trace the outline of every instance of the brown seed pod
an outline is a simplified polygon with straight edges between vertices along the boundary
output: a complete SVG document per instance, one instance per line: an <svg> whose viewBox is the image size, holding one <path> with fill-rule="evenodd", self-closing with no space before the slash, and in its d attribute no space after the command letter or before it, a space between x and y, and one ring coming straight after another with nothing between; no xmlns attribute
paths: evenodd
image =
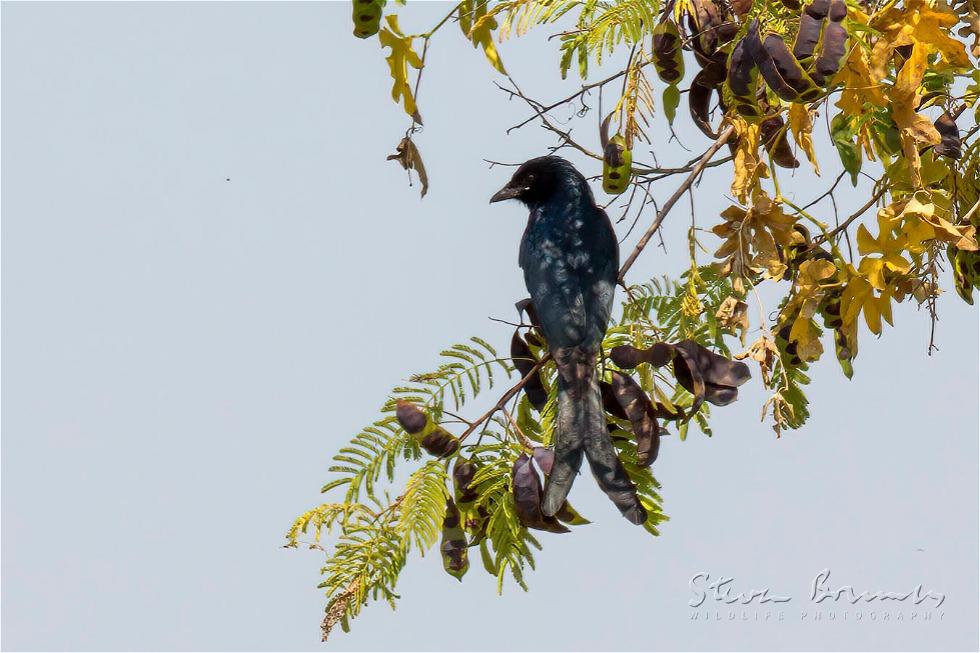
<svg viewBox="0 0 980 653"><path fill-rule="evenodd" d="M744 40L748 52L758 66L764 80L777 96L786 101L797 101L798 93L783 78L770 55L764 47L759 34L759 23L757 19L752 22Z"/></svg>
<svg viewBox="0 0 980 653"><path fill-rule="evenodd" d="M731 403L737 399L737 387L745 383L751 376L748 366L740 361L734 361L713 352L692 340L684 340L674 345L677 351L687 353L697 368L704 384L705 399L715 405L722 406Z"/></svg>
<svg viewBox="0 0 980 653"><path fill-rule="evenodd" d="M568 528L563 525L554 517L547 517L542 514L540 505L542 494L542 488L540 478L531 463L531 459L524 453L514 463L512 470L512 489L517 514L521 522L527 527L559 533L569 532Z"/></svg>
<svg viewBox="0 0 980 653"><path fill-rule="evenodd" d="M831 0L814 0L806 6L805 11L806 14L814 18L821 20L827 18L830 8Z"/></svg>
<svg viewBox="0 0 980 653"><path fill-rule="evenodd" d="M396 404L396 417L402 427L430 454L439 457L447 457L456 451L459 446L459 440L445 429L429 420L425 412L410 402L399 399Z"/></svg>
<svg viewBox="0 0 980 653"><path fill-rule="evenodd" d="M799 30L796 37L792 54L798 60L806 59L812 56L819 41L824 21L823 18L814 17L808 12L804 12L801 17Z"/></svg>
<svg viewBox="0 0 980 653"><path fill-rule="evenodd" d="M763 120L760 124L760 137L767 151L775 164L785 168L797 168L800 164L792 150L787 137L787 131L782 117L777 115Z"/></svg>
<svg viewBox="0 0 980 653"><path fill-rule="evenodd" d="M741 115L748 118L754 118L763 114L757 100L758 78L758 68L748 50L743 37L734 47L728 61L727 83L735 103L734 108Z"/></svg>
<svg viewBox="0 0 980 653"><path fill-rule="evenodd" d="M719 41L717 31L724 21L718 8L712 0L691 0L693 12L688 14L688 23L691 33L696 36L691 40L695 52L710 58L716 51Z"/></svg>
<svg viewBox="0 0 980 653"><path fill-rule="evenodd" d="M689 391L695 397L689 410L689 415L692 415L698 411L705 398L705 383L694 359L685 348L678 348L676 357L673 362L675 377L680 385Z"/></svg>
<svg viewBox="0 0 980 653"><path fill-rule="evenodd" d="M775 34L768 34L763 43L763 47L771 59L781 78L794 90L801 101L808 102L814 100L820 96L820 90L791 52L782 37Z"/></svg>
<svg viewBox="0 0 980 653"><path fill-rule="evenodd" d="M721 43L728 43L738 32L738 25L732 21L725 21L717 28L716 32Z"/></svg>
<svg viewBox="0 0 980 653"><path fill-rule="evenodd" d="M529 321L535 328L540 329L540 321L532 301L529 297L516 302L515 306L518 311L519 316L527 315Z"/></svg>
<svg viewBox="0 0 980 653"><path fill-rule="evenodd" d="M847 8L845 0L830 0L827 16L830 21L839 23L843 21L847 14Z"/></svg>
<svg viewBox="0 0 980 653"><path fill-rule="evenodd" d="M513 363L523 378L527 377L535 367L537 360L517 328L512 337L510 352ZM539 370L525 384L523 388L532 406L539 411L543 408L547 401L547 393Z"/></svg>
<svg viewBox="0 0 980 653"><path fill-rule="evenodd" d="M717 139L718 135L713 129L709 120L709 113L711 96L714 89L710 86L702 85L699 80L704 74L703 70L694 79L691 84L688 95L689 97L689 108L693 121L705 135L712 139Z"/></svg>
<svg viewBox="0 0 980 653"><path fill-rule="evenodd" d="M830 21L824 28L820 55L816 61L812 77L817 84L824 85L829 78L834 76L840 68L841 63L846 50L847 34L846 30L841 23Z"/></svg>
<svg viewBox="0 0 980 653"><path fill-rule="evenodd" d="M535 463L545 476L550 475L554 462L554 450L547 447L535 446L532 451L532 456Z"/></svg>
<svg viewBox="0 0 980 653"><path fill-rule="evenodd" d="M421 433L425 427L428 421L428 417L424 412L412 403L404 400L398 400L396 404L396 417L402 427L411 435L415 435Z"/></svg>
<svg viewBox="0 0 980 653"><path fill-rule="evenodd" d="M624 420L628 420L628 417L616 398L611 385L603 381L599 381L602 394L603 404L604 411L615 417ZM615 425L610 423L609 426L616 429Z"/></svg>
<svg viewBox="0 0 980 653"><path fill-rule="evenodd" d="M442 458L447 457L456 452L459 446L459 440L449 432L437 425L433 425L432 429L421 439L420 444L427 452L434 456Z"/></svg>
<svg viewBox="0 0 980 653"><path fill-rule="evenodd" d="M934 153L958 160L961 156L961 140L958 128L953 118L948 112L944 112L935 122L934 125L941 137L941 142L934 147Z"/></svg>
<svg viewBox="0 0 980 653"><path fill-rule="evenodd" d="M627 345L614 347L610 352L610 358L618 367L629 369L635 368L642 363L648 363L655 367L660 367L669 363L672 359L674 354L672 346L667 343L660 342L652 345L646 349L640 349Z"/></svg>
<svg viewBox="0 0 980 653"><path fill-rule="evenodd" d="M656 460L659 449L660 439L660 430L651 401L643 390L632 377L621 372L612 371L612 385L613 393L630 420L637 443L637 463L642 466L647 466Z"/></svg>

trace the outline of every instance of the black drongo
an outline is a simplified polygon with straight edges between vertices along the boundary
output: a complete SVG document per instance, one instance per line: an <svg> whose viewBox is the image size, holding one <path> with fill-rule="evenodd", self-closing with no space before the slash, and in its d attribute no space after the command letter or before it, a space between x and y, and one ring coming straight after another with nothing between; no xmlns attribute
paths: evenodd
<svg viewBox="0 0 980 653"><path fill-rule="evenodd" d="M609 322L618 271L618 242L607 214L596 205L586 179L567 161L555 155L532 159L520 166L508 184L491 198L491 202L517 198L531 210L521 244L519 260L546 341L557 366L558 416L555 437L555 461L545 488L541 511L550 516L560 510L579 470L584 452L598 483L628 520L639 525L647 519L634 487L616 453L608 431L596 369L597 356Z"/></svg>

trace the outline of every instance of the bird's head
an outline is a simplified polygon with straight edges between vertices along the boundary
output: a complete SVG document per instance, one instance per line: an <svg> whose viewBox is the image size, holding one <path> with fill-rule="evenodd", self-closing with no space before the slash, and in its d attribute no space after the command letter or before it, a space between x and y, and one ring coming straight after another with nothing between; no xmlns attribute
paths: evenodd
<svg viewBox="0 0 980 653"><path fill-rule="evenodd" d="M556 156L545 156L532 159L521 165L507 184L490 198L490 203L511 199L519 199L527 206L546 201L562 189L571 188L589 193L587 181L567 160Z"/></svg>

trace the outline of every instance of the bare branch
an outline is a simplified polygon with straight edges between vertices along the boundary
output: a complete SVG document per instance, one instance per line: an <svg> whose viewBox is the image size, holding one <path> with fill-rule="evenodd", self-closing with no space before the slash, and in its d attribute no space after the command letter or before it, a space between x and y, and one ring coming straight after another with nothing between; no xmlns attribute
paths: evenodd
<svg viewBox="0 0 980 653"><path fill-rule="evenodd" d="M658 229L667 215L676 203L699 176L715 153L723 146L734 133L734 126L729 125L716 140L704 153L684 181L667 200L658 213L654 221L641 238L632 252L623 264L619 272L618 279L619 283L625 285L624 280L626 274Z"/></svg>

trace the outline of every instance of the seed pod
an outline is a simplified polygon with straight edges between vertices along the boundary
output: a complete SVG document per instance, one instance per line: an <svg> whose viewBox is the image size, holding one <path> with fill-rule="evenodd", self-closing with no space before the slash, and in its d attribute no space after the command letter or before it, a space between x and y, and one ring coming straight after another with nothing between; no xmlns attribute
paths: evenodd
<svg viewBox="0 0 980 653"><path fill-rule="evenodd" d="M628 375L617 371L612 371L612 387L614 395L630 420L637 443L637 463L642 466L647 466L656 460L659 449L660 439L660 431L651 401L636 381Z"/></svg>
<svg viewBox="0 0 980 653"><path fill-rule="evenodd" d="M531 459L524 453L514 463L512 470L512 489L517 514L521 522L527 527L559 533L569 532L568 528L564 526L554 517L547 517L542 514L540 505L542 494L542 488L540 478L531 463Z"/></svg>
<svg viewBox="0 0 980 653"><path fill-rule="evenodd" d="M675 344L675 350L686 350L694 359L706 383L713 385L737 387L748 381L751 377L748 365L743 362L730 359L714 352L692 340L686 339Z"/></svg>
<svg viewBox="0 0 980 653"><path fill-rule="evenodd" d="M788 267L782 278L789 281L792 277L793 273L806 258L805 254L810 247L812 240L808 229L800 223L793 224L793 229L790 234L791 240L790 244L784 247L780 253L781 259Z"/></svg>
<svg viewBox="0 0 980 653"><path fill-rule="evenodd" d="M771 59L780 76L796 93L801 101L808 102L814 100L820 96L820 90L790 51L783 38L775 34L768 34L763 43L763 47Z"/></svg>
<svg viewBox="0 0 980 653"><path fill-rule="evenodd" d="M378 0L353 0L353 9L352 16L354 24L354 35L360 38L367 38L379 32L383 1Z"/></svg>
<svg viewBox="0 0 980 653"><path fill-rule="evenodd" d="M615 134L604 147L603 180L603 189L610 194L622 194L628 187L631 176L632 152L627 148L625 138L619 134Z"/></svg>
<svg viewBox="0 0 980 653"><path fill-rule="evenodd" d="M734 47L728 61L727 83L735 103L734 107L739 114L748 118L753 118L763 115L757 100L758 78L758 68L748 51L743 37Z"/></svg>
<svg viewBox="0 0 980 653"><path fill-rule="evenodd" d="M534 447L532 451L532 458L534 462L544 475L546 479L550 474L553 467L554 459L554 450L546 447ZM580 525L590 523L565 501L556 513L554 517L559 520L571 525ZM545 517L546 522L552 518ZM547 530L554 530L550 526Z"/></svg>
<svg viewBox="0 0 980 653"><path fill-rule="evenodd" d="M459 440L439 425L432 422L422 410L410 402L399 399L396 405L396 417L403 428L430 454L437 457L446 457L454 453L459 448Z"/></svg>
<svg viewBox="0 0 980 653"><path fill-rule="evenodd" d="M757 18L750 25L749 30L744 39L746 49L757 65L763 78L776 95L785 101L797 101L798 93L783 78L770 55L764 47L759 34L759 24Z"/></svg>
<svg viewBox="0 0 980 653"><path fill-rule="evenodd" d="M788 321L777 328L775 336L775 343L782 354L781 358L787 367L799 367L804 366L802 360L798 354L798 348L796 342L790 340L791 330L792 324Z"/></svg>
<svg viewBox="0 0 980 653"><path fill-rule="evenodd" d="M819 41L824 21L823 18L813 16L806 10L801 16L799 30L796 37L792 54L796 59L801 61L812 56Z"/></svg>
<svg viewBox="0 0 980 653"><path fill-rule="evenodd" d="M537 360L517 329L512 336L510 352L513 363L523 378L527 377L535 367ZM539 411L543 408L547 401L547 392L545 388L539 370L525 384L523 388L532 406Z"/></svg>
<svg viewBox="0 0 980 653"><path fill-rule="evenodd" d="M824 29L821 51L815 65L812 77L817 84L824 85L829 78L834 76L840 68L841 63L846 50L847 33L841 22L828 22Z"/></svg>
<svg viewBox="0 0 980 653"><path fill-rule="evenodd" d="M660 367L669 363L674 355L673 347L667 343L660 342L652 345L648 348L643 350L627 345L618 346L613 348L610 353L610 358L617 366L627 369L632 369L643 363L648 363L655 367Z"/></svg>
<svg viewBox="0 0 980 653"><path fill-rule="evenodd" d="M828 10L827 16L830 21L839 23L843 21L847 14L847 8L845 0L830 0Z"/></svg>
<svg viewBox="0 0 980 653"><path fill-rule="evenodd" d="M681 40L677 24L673 20L667 19L660 22L655 28L653 34L653 61L659 78L670 85L682 79L684 72L683 55L681 47Z"/></svg>
<svg viewBox="0 0 980 653"><path fill-rule="evenodd" d="M455 453L459 446L459 442L457 438L440 426L434 425L431 431L421 438L420 444L427 452L434 456L441 458L447 457Z"/></svg>
<svg viewBox="0 0 980 653"><path fill-rule="evenodd" d="M679 356L675 360L675 374L680 384L697 397L700 393L704 399L717 406L724 406L737 400L737 388L751 378L748 366L740 361L734 361L713 352L692 340L684 340L674 345ZM692 407L692 413L697 409Z"/></svg>
<svg viewBox="0 0 980 653"><path fill-rule="evenodd" d="M953 118L948 112L944 112L935 122L934 124L942 139L940 143L934 147L934 153L954 159L959 159L961 156L961 141L958 128Z"/></svg>
<svg viewBox="0 0 980 653"><path fill-rule="evenodd" d="M805 13L810 16L819 20L827 18L830 8L831 0L813 0L813 2L809 3L805 9Z"/></svg>
<svg viewBox="0 0 980 653"><path fill-rule="evenodd" d="M782 117L777 115L764 120L760 124L760 137L767 151L777 165L786 168L797 168L800 164L793 152L788 140L784 122Z"/></svg>
<svg viewBox="0 0 980 653"><path fill-rule="evenodd" d="M716 139L718 135L712 128L709 119L709 113L711 96L714 89L710 86L699 83L703 80L704 70L693 79L688 93L689 99L689 108L693 121L705 135L712 139Z"/></svg>
<svg viewBox="0 0 980 653"><path fill-rule="evenodd" d="M467 543L460 517L460 513L452 499L446 498L446 512L443 522L442 537L440 551L445 571L461 581L469 567Z"/></svg>
<svg viewBox="0 0 980 653"><path fill-rule="evenodd" d="M603 403L603 407L606 412L616 418L628 421L628 417L616 398L611 385L604 381L600 381L600 386L602 394ZM616 428L614 424L610 423L609 428Z"/></svg>
<svg viewBox="0 0 980 653"><path fill-rule="evenodd" d="M456 462L453 469L453 474L454 497L457 504L461 507L465 509L477 499L478 495L476 487L472 485L472 482L477 470L477 465L470 460L459 458Z"/></svg>
<svg viewBox="0 0 980 653"><path fill-rule="evenodd" d="M428 421L427 415L420 409L412 403L404 400L399 400L396 405L396 417L400 424L410 435L420 434L424 429Z"/></svg>
<svg viewBox="0 0 980 653"><path fill-rule="evenodd" d="M687 15L692 34L697 35L691 40L695 52L710 58L716 51L719 41L717 30L724 21L718 8L712 0L691 0L692 12Z"/></svg>
<svg viewBox="0 0 980 653"><path fill-rule="evenodd" d="M852 343L843 330L838 328L834 330L835 353L839 363L846 377L850 379L853 375L853 360L856 355L856 342Z"/></svg>
<svg viewBox="0 0 980 653"><path fill-rule="evenodd" d="M545 476L550 475L554 462L554 450L547 447L535 446L532 451L532 456L535 463Z"/></svg>
<svg viewBox="0 0 980 653"><path fill-rule="evenodd" d="M823 298L817 310L823 318L824 324L828 329L839 329L843 324L841 316L841 292L829 294Z"/></svg>
<svg viewBox="0 0 980 653"><path fill-rule="evenodd" d="M535 328L540 329L540 321L532 301L529 297L516 302L515 306L520 317L521 316L526 313L529 321Z"/></svg>

